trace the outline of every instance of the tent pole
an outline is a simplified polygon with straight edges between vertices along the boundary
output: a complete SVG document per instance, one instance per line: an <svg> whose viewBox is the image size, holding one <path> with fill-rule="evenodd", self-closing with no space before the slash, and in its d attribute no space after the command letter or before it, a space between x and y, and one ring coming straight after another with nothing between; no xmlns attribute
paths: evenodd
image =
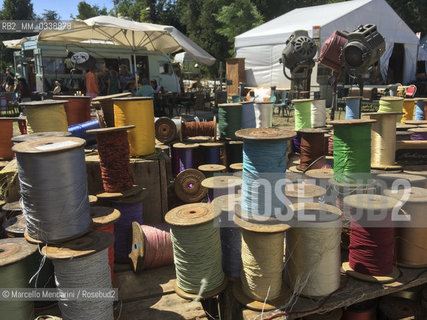
<svg viewBox="0 0 427 320"><path fill-rule="evenodd" d="M134 52L133 56L134 60L134 68L133 68L135 80L135 88L138 89L138 79L137 70L136 59L136 55Z"/></svg>

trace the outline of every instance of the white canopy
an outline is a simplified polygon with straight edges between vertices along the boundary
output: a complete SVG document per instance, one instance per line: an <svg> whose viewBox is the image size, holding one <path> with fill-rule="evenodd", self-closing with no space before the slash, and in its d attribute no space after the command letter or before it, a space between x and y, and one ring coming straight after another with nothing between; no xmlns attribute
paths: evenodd
<svg viewBox="0 0 427 320"><path fill-rule="evenodd" d="M158 51L163 53L170 54L183 50L193 57L197 61L209 65L214 64L216 59L183 34L173 26L169 26L137 22L130 20L109 16L97 16L83 21L79 20L75 20L71 22L71 27L61 31L54 31L46 30L39 33L38 41L49 41L73 43L79 43L89 40L109 41L114 45L127 46L135 50L139 48L144 48L150 51Z"/></svg>
<svg viewBox="0 0 427 320"><path fill-rule="evenodd" d="M389 50L389 55L384 54L381 60L381 69L387 71L389 61L394 43L403 43L405 48L404 75L403 83L407 83L415 78L418 39L415 34L388 4L385 0L355 0L296 9L235 37L235 45L236 57L245 58L246 78L249 86L270 86L289 87L289 81L284 77L279 60L287 38L296 30L307 30L310 36L313 36L313 26L320 26L320 44L323 45L324 41L336 30L351 32L362 24L376 24L378 30L386 40L386 54Z"/></svg>

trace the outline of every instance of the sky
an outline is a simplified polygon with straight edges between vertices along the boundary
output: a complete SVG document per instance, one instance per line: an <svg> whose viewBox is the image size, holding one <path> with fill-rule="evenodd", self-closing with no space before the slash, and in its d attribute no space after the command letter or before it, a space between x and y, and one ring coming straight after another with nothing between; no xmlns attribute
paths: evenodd
<svg viewBox="0 0 427 320"><path fill-rule="evenodd" d="M60 20L70 20L70 14L76 16L78 12L77 7L78 3L82 0L32 0L34 10L37 15L41 15L45 10L55 10L60 16ZM113 6L113 0L84 0L91 5L97 5L101 8L106 7L108 12ZM4 0L0 0L2 5Z"/></svg>

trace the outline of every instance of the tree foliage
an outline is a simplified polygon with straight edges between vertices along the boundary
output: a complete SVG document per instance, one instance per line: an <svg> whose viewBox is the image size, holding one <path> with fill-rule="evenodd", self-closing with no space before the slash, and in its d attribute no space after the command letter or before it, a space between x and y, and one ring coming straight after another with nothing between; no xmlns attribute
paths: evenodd
<svg viewBox="0 0 427 320"><path fill-rule="evenodd" d="M93 5L93 6L88 3L84 1L80 1L82 2L79 2L77 7L78 11L78 15L75 18L83 20L93 17L101 15L108 15L106 7L101 8L97 5Z"/></svg>
<svg viewBox="0 0 427 320"><path fill-rule="evenodd" d="M47 10L45 9L41 16L41 19L44 20L60 20L60 15L54 10Z"/></svg>

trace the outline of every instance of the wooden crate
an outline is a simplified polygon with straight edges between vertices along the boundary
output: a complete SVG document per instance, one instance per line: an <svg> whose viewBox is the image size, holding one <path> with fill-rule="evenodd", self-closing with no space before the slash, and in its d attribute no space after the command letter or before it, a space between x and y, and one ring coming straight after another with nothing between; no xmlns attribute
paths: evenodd
<svg viewBox="0 0 427 320"><path fill-rule="evenodd" d="M239 95L239 82L246 82L245 75L245 58L230 58L226 60L226 77L227 81L231 81L231 84L227 84L227 96L235 95Z"/></svg>
<svg viewBox="0 0 427 320"><path fill-rule="evenodd" d="M168 209L167 189L170 178L168 174L167 166L170 166L170 160L165 154L161 153L153 159L146 159L132 158L130 161L134 177L135 183L140 186L146 188L146 196L143 202L143 219L145 224L153 224L165 222L163 218ZM88 180L88 186L89 194L97 194L103 190L101 175L98 155L86 157Z"/></svg>

